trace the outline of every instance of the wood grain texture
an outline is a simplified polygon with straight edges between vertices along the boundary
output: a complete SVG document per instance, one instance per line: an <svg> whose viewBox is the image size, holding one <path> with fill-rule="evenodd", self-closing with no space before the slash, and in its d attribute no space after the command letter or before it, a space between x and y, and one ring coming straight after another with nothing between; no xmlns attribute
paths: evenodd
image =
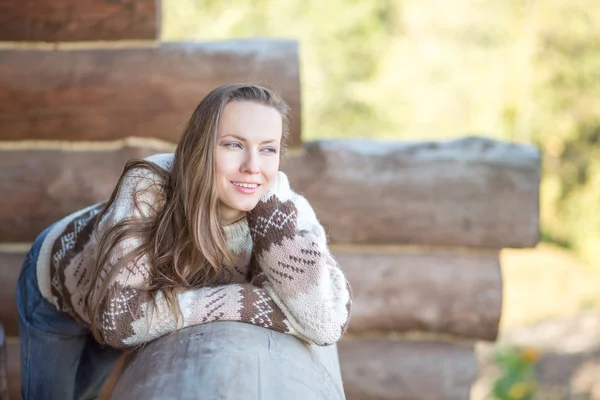
<svg viewBox="0 0 600 400"><path fill-rule="evenodd" d="M449 250L426 253L405 253L385 254L336 252L335 256L351 284L353 295L353 310L348 332L359 334L371 331L385 331L400 332L417 331L450 334L485 340L493 340L497 337L502 307L502 280L498 256L453 252ZM0 252L0 320L4 323L8 335L18 335L18 316L15 299L15 288L25 253Z"/></svg>
<svg viewBox="0 0 600 400"><path fill-rule="evenodd" d="M382 339L355 339L351 340L343 340L338 344L342 374L347 400L468 400L471 386L476 378L477 362L472 346L443 342L417 341L397 341Z"/></svg>
<svg viewBox="0 0 600 400"><path fill-rule="evenodd" d="M132 158L148 156L160 152L154 148L146 147L125 147L118 150L100 151L28 150L0 150L0 180L3 190L0 195L0 242L32 242L48 226L80 208L108 199L127 161Z"/></svg>
<svg viewBox="0 0 600 400"><path fill-rule="evenodd" d="M0 41L31 41L54 42L85 41L135 39L159 39L160 33L160 18L161 2L157 0L80 0L76 1L62 0L29 0L25 1L10 0L0 2Z"/></svg>
<svg viewBox="0 0 600 400"><path fill-rule="evenodd" d="M147 399L165 399L169 398L188 399L210 398L216 399L321 399L344 400L344 396L336 345L324 347L306 345L297 338L253 325L233 322L216 322L188 328L150 343L128 361L112 393L112 400Z"/></svg>
<svg viewBox="0 0 600 400"><path fill-rule="evenodd" d="M17 282L26 253L9 253L0 251L0 321L4 326L5 331L8 336L18 336L18 312L15 297L15 293Z"/></svg>
<svg viewBox="0 0 600 400"><path fill-rule="evenodd" d="M477 137L468 137L457 140L428 142L394 142L359 140L338 140L311 142L304 146L305 153L288 158L284 167L294 187L309 199L322 223L327 227L331 241L339 243L410 244L480 247L499 249L507 247L533 247L539 240L539 211L540 155L536 147Z"/></svg>
<svg viewBox="0 0 600 400"><path fill-rule="evenodd" d="M383 339L344 339L335 346L318 348L319 356L312 348L280 341L276 339L253 343L254 333L235 341L229 332L225 337L214 334L224 332L221 328L196 331L189 327L187 337L167 336L147 346L125 366L113 391L113 400L138 398L149 399L164 399L161 394L177 391L177 399L205 399L212 389L217 390L214 398L275 399L315 399L328 398L354 400L464 400L469 398L469 390L476 377L477 361L472 346L446 342L424 341L402 341ZM20 399L20 365L18 340L8 340L9 380L11 400ZM298 396L282 396L289 389L283 388L272 396L270 390L258 395L254 394L258 387L269 388L286 386L301 386ZM284 359L288 360L279 371L257 367L272 366ZM334 387L328 396L317 392L333 382ZM215 375L225 376L229 373L236 374L227 381L215 379ZM148 397L126 397L137 393L148 393ZM317 393L317 397L300 397L306 393ZM244 389L244 396L230 395ZM236 323L218 322L206 326ZM246 327L261 329L247 324L237 324ZM343 393L338 392L343 378ZM243 386L251 378L253 385ZM219 369L208 370L209 365ZM255 379L260 376L264 377L259 381ZM206 381L206 386L198 386Z"/></svg>
<svg viewBox="0 0 600 400"><path fill-rule="evenodd" d="M84 49L60 50L30 50L8 49L0 50L0 140L113 140L131 136L156 138L177 142L189 118L200 101L213 89L224 84L244 82L266 83L278 88L292 109L291 146L298 146L300 142L301 118L298 42L291 40L237 40L208 43L167 43L154 48Z"/></svg>
<svg viewBox="0 0 600 400"><path fill-rule="evenodd" d="M502 277L498 255L488 255L437 251L428 253L396 254L334 253L351 286L353 294L353 306L349 332L358 334L370 331L391 331L396 332L419 331L459 335L475 339L496 340L502 308Z"/></svg>
<svg viewBox="0 0 600 400"><path fill-rule="evenodd" d="M307 197L327 230L331 243L376 244L413 244L494 248L535 246L539 236L539 152L531 147L479 138L470 138L447 142L419 142L415 143L371 142L366 149L352 141L316 142L306 144L304 153L284 158L282 169L288 173L293 188ZM86 151L45 150L41 149L21 150L0 149L0 181L4 189L0 195L0 242L31 242L43 228L72 212L108 198L126 161L132 157L141 157L160 152L156 148L130 146L118 150Z"/></svg>

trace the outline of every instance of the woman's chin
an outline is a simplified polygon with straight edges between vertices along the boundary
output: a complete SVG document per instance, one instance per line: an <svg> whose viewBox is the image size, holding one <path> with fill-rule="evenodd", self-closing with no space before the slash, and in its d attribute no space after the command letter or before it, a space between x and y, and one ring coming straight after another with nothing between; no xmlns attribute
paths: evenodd
<svg viewBox="0 0 600 400"><path fill-rule="evenodd" d="M237 211L245 213L250 211L255 208L258 203L258 201L253 201L251 202L242 202L234 204L232 208L236 210Z"/></svg>
<svg viewBox="0 0 600 400"><path fill-rule="evenodd" d="M260 200L263 194L261 193L256 193L252 195L241 195L237 194L233 196L228 196L223 203L227 208L241 212L248 212L252 210L256 207Z"/></svg>

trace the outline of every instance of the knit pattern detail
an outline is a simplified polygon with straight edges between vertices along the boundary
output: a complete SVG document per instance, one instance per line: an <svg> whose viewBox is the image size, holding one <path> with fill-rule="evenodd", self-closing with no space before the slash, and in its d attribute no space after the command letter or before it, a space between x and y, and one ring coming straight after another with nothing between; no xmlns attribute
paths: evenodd
<svg viewBox="0 0 600 400"><path fill-rule="evenodd" d="M266 251L268 251L271 245L280 245L285 238L290 238L294 236L296 228L297 211L294 205L291 201L283 202L279 201L276 196L269 196L260 203L257 210L249 213L247 218L254 245L253 250L255 255L259 255Z"/></svg>
<svg viewBox="0 0 600 400"><path fill-rule="evenodd" d="M286 189L264 197L246 219L225 228L227 242L234 257L233 264L224 266L222 280L215 285L183 290L178 296L182 316L177 321L161 291L150 293L145 289L152 264L147 255L130 262L108 282L108 295L100 301L101 312L100 331L105 343L116 348L135 347L181 328L216 321L234 321L252 324L298 337L306 341L322 345L333 343L341 337L350 316L350 292L347 282L327 249L324 231L304 197L292 193L286 176L280 173L277 186ZM49 268L53 300L59 309L81 323L89 324L90 319L83 309L83 301L92 284L97 288L104 282L112 265L143 243L140 238L129 237L116 244L100 274L99 282L90 282L90 276L97 258L98 240L112 227L120 221L154 215L164 204L166 197L159 177L146 170L135 170L124 177L114 202L99 222L97 232L93 228L103 203L81 215L74 215L53 244L50 261L38 261L38 268ZM171 169L173 154L151 156L150 161L167 170ZM143 208L135 209L133 199L137 199Z"/></svg>
<svg viewBox="0 0 600 400"><path fill-rule="evenodd" d="M118 343L122 337L129 337L133 335L134 331L131 325L132 321L138 318L144 318L145 316L142 310L139 306L151 301L150 295L145 291L136 290L130 287L124 286L118 282L116 282L109 287L109 295L103 299L102 309L104 310L102 315L101 326L102 335L107 343Z"/></svg>
<svg viewBox="0 0 600 400"><path fill-rule="evenodd" d="M260 270L257 279L285 315L293 328L319 345L326 345L334 343L339 340L347 328L351 310L351 293L349 284L328 249L325 231L319 223L313 210L304 197L292 191L286 176L280 172L273 190L264 197L252 211L248 213L248 222L253 240L253 257Z"/></svg>
<svg viewBox="0 0 600 400"><path fill-rule="evenodd" d="M86 267L85 260L80 257L86 243L90 241L98 215L105 203L101 203L75 218L67 224L62 234L54 243L50 262L51 274L51 291L57 302L57 308L79 322L84 322L88 319L84 314L84 297L87 290L90 286L90 279L91 269ZM68 281L76 281L75 287L81 290L73 290L68 287ZM60 267L64 265L70 265L69 270ZM69 276L67 280L66 272Z"/></svg>

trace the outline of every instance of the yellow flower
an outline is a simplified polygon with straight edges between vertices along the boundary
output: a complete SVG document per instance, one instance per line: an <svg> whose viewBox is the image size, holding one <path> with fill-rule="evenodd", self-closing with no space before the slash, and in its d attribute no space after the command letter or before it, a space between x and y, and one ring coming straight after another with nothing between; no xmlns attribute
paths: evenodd
<svg viewBox="0 0 600 400"><path fill-rule="evenodd" d="M532 347L528 347L521 349L520 354L520 356L521 360L527 363L532 364L536 362L540 359L541 355L541 353L539 349Z"/></svg>
<svg viewBox="0 0 600 400"><path fill-rule="evenodd" d="M511 386L511 387L508 392L508 395L510 399L514 399L516 400L521 399L528 394L530 394L533 388L531 383L529 382L518 382Z"/></svg>

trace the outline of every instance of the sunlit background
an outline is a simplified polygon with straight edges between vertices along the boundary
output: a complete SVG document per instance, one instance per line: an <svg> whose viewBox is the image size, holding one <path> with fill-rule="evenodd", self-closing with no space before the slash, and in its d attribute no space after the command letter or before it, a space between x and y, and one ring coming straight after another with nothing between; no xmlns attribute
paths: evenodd
<svg viewBox="0 0 600 400"><path fill-rule="evenodd" d="M369 0L165 0L163 6L163 40L208 40L257 37L296 38L300 41L303 139L362 137L386 139L444 139L474 134L520 142L533 142L543 153L544 165L541 199L543 244L537 249L543 274L532 274L538 279L563 277L556 287L557 292L547 291L544 303L556 303L558 314L566 311L565 281L582 274L595 290L577 300L582 308L600 300L600 280L591 283L589 275L600 270L600 8L595 0ZM509 264L520 262L518 252L508 252L506 258ZM541 314L530 317L536 319L551 315L548 305L540 305ZM538 262L526 253L527 267L518 269L532 270ZM526 317L514 315L518 322L525 322Z"/></svg>
<svg viewBox="0 0 600 400"><path fill-rule="evenodd" d="M391 139L440 139L476 134L521 142L533 142L542 150L545 163L542 192L543 240L574 251L588 263L597 265L600 261L600 160L598 149L600 137L600 8L594 0L378 0L362 1L340 0L165 0L163 6L163 40L207 40L256 37L296 38L300 41L304 139L351 137Z"/></svg>
<svg viewBox="0 0 600 400"><path fill-rule="evenodd" d="M444 139L474 134L537 145L543 154L543 177L541 189L542 243L535 249L502 251L505 294L501 331L506 337L522 328L552 318L571 322L600 308L600 3L596 0L257 0L163 0L163 41L274 37L300 40L303 139L354 137L405 140ZM594 328L600 339L600 329L597 322Z"/></svg>

